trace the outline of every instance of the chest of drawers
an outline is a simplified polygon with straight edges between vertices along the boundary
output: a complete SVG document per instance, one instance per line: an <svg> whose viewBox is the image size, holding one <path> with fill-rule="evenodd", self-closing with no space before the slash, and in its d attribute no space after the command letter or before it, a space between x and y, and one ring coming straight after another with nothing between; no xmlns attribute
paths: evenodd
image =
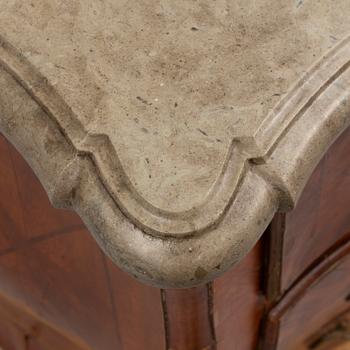
<svg viewBox="0 0 350 350"><path fill-rule="evenodd" d="M70 1L42 0L22 2L0 0L0 226L0 345L6 350L60 350L64 349L125 350L278 350L349 349L350 270L350 98L349 0L299 1L164 1Z"/></svg>

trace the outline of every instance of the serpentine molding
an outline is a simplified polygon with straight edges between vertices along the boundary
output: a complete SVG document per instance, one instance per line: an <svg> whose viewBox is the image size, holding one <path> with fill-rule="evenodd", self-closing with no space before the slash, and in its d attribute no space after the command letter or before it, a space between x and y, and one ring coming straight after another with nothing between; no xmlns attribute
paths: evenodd
<svg viewBox="0 0 350 350"><path fill-rule="evenodd" d="M350 122L349 84L350 80L350 38L346 39L334 48L305 75L267 116L255 134L250 137L233 139L228 151L224 166L214 186L201 205L184 212L171 212L154 207L139 194L130 181L109 138L105 135L88 133L69 107L48 82L19 51L4 39L0 37L0 75L9 91L0 100L0 104L5 105L10 96L28 101L41 109L40 113L33 107L24 112L28 117L32 112L36 127L28 130L20 113L14 107L11 115L1 116L0 126L5 135L17 146L41 179L55 206L71 207L79 213L99 243L115 262L136 277L154 285L170 287L188 287L210 280L222 273L244 256L258 239L277 210L286 210L293 207L314 167L330 145ZM49 142L51 138L57 139L57 158L51 160L40 144ZM46 134L42 134L44 125Z"/></svg>

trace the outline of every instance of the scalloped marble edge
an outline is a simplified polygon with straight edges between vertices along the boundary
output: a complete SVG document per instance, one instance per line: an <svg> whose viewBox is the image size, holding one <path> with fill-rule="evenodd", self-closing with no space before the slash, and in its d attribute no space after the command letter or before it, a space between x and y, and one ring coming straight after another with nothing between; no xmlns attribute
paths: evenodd
<svg viewBox="0 0 350 350"><path fill-rule="evenodd" d="M249 138L233 140L228 152L227 160L212 194L202 205L190 211L181 213L170 213L153 207L136 192L123 169L116 152L107 136L87 133L69 107L48 83L21 54L4 39L0 37L0 85L2 89L0 96L0 129L25 157L43 184L55 206L72 208L77 211L101 246L114 262L136 277L148 283L162 287L190 287L213 279L237 262L248 252L259 238L277 210L288 210L294 206L311 173L326 150L350 122L350 40L346 39L327 54L301 79L266 118L256 134Z"/></svg>

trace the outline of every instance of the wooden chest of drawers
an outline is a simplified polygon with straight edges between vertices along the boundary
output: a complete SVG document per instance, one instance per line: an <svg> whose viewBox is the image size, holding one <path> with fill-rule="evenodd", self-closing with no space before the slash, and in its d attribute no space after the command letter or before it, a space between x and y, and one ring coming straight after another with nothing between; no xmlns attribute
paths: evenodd
<svg viewBox="0 0 350 350"><path fill-rule="evenodd" d="M0 0L0 348L8 350L350 350L350 0L297 1L293 0L140 1L134 0L46 0L18 1Z"/></svg>
<svg viewBox="0 0 350 350"><path fill-rule="evenodd" d="M347 350L349 337L348 314L350 307L350 220L348 203L350 198L350 130L346 130L325 155L311 177L295 209L287 214L277 214L256 246L238 265L213 282L201 287L181 290L172 289L166 290L143 285L116 268L99 249L78 217L70 212L53 208L33 172L14 148L2 136L0 144L1 169L0 174L1 212L0 229L2 233L0 251L1 324L0 343L7 350L116 349L201 349L273 349L334 349L338 345Z"/></svg>

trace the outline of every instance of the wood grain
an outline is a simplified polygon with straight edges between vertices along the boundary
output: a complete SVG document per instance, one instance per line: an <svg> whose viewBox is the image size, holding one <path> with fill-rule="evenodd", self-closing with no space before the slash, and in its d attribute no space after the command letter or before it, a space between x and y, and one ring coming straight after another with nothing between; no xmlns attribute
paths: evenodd
<svg viewBox="0 0 350 350"><path fill-rule="evenodd" d="M215 326L218 343L218 350L251 350L256 349L259 331L260 323L265 305L265 299L263 293L261 280L262 268L262 258L263 246L261 241L248 255L245 259L223 276L217 279L214 283L213 292L214 290L214 314Z"/></svg>
<svg viewBox="0 0 350 350"><path fill-rule="evenodd" d="M65 333L62 329L54 328L41 319L30 311L26 306L15 303L1 294L0 299L0 333L1 345L4 350L44 350L48 349L53 350L89 350L88 345L83 343L80 339L75 338L70 334Z"/></svg>
<svg viewBox="0 0 350 350"><path fill-rule="evenodd" d="M263 284L264 292L266 296L267 304L270 305L276 301L280 297L282 288L282 279L284 244L286 225L286 213L277 213L274 217L268 228L264 234L264 252L263 250L264 258L264 269Z"/></svg>
<svg viewBox="0 0 350 350"><path fill-rule="evenodd" d="M119 336L121 344L120 345L121 349L130 350L138 350L142 347L149 349L161 350L165 349L165 333L162 304L161 299L161 290L142 284L119 269L106 257L106 265L110 280L112 295L116 318L117 326L115 330Z"/></svg>
<svg viewBox="0 0 350 350"><path fill-rule="evenodd" d="M204 286L185 290L163 290L163 301L165 306L166 316L167 340L167 348L173 350L216 350L216 342L211 323L210 303L209 300L211 297L209 286Z"/></svg>
<svg viewBox="0 0 350 350"><path fill-rule="evenodd" d="M348 234L344 240L328 250L326 256L321 262L317 264L294 285L272 308L269 312L265 326L265 336L262 340L261 348L268 350L274 349L283 350L290 350L304 346L303 349L306 349L305 341L314 333L330 320L342 313L349 308L349 302L348 298L350 287L350 280L348 277L350 274L350 234Z"/></svg>
<svg viewBox="0 0 350 350"><path fill-rule="evenodd" d="M279 350L285 349L289 350L301 345L314 333L326 323L349 308L349 303L347 298L350 288L350 234L347 242L333 251L304 278L288 293L283 302L275 310L282 314L275 316L280 317L281 323L277 348ZM273 318L274 312L271 313Z"/></svg>
<svg viewBox="0 0 350 350"><path fill-rule="evenodd" d="M334 319L329 322L325 325L306 342L306 344L309 350L348 350L350 347L350 306L348 310Z"/></svg>

